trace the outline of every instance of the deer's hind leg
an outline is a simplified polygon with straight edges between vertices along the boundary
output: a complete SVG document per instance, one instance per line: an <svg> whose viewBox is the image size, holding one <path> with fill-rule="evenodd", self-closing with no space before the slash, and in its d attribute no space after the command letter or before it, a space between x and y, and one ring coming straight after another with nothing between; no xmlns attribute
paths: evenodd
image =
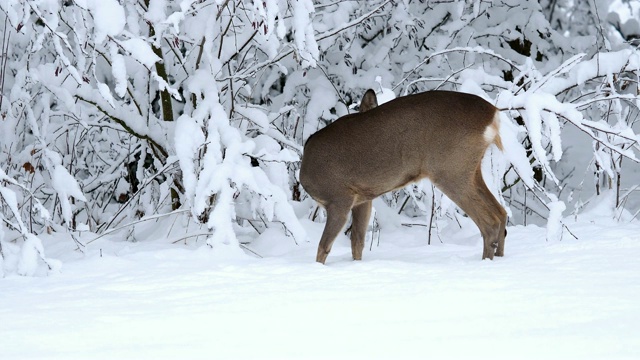
<svg viewBox="0 0 640 360"><path fill-rule="evenodd" d="M329 253L336 238L346 223L348 218L348 214L351 209L353 202L353 198L348 198L346 199L327 203L325 207L327 214L327 220L325 226L318 248L316 260L318 262L324 264Z"/></svg>
<svg viewBox="0 0 640 360"><path fill-rule="evenodd" d="M364 247L364 242L371 213L372 203L370 200L353 207L352 211L351 242L352 254L354 260L361 260Z"/></svg>
<svg viewBox="0 0 640 360"><path fill-rule="evenodd" d="M482 233L484 242L483 259L488 258L493 260L493 256L503 256L505 243L507 214L502 206L487 187L484 181L481 173L480 166L476 170L474 180L475 188L478 193L483 205L478 207L485 213L481 215L483 225L478 224Z"/></svg>
<svg viewBox="0 0 640 360"><path fill-rule="evenodd" d="M481 194L486 207L489 209L489 213L494 217L493 222L496 230L492 232L493 239L490 246L495 247L495 256L504 257L504 253L506 230L507 214L502 205L497 200L487 187L482 177L480 169L478 167L475 178L476 187Z"/></svg>
<svg viewBox="0 0 640 360"><path fill-rule="evenodd" d="M483 238L483 252L482 259L488 258L492 260L495 255L502 256L504 252L504 243L506 219L506 212L488 189L482 177L479 163L474 172L462 174L454 180L447 182L438 183L438 187L466 213L475 223L478 227Z"/></svg>

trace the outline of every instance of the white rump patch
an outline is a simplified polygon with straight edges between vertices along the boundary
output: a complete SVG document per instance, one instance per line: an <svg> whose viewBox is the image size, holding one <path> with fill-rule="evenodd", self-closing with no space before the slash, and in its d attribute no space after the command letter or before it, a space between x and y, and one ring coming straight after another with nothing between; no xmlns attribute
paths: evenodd
<svg viewBox="0 0 640 360"><path fill-rule="evenodd" d="M496 135L497 135L497 130L494 125L493 123L486 128L483 135L486 142L489 144L493 143L494 140Z"/></svg>
<svg viewBox="0 0 640 360"><path fill-rule="evenodd" d="M496 114L492 123L488 125L483 134L485 141L489 144L493 143L496 136L498 134L500 121L498 112L496 112Z"/></svg>

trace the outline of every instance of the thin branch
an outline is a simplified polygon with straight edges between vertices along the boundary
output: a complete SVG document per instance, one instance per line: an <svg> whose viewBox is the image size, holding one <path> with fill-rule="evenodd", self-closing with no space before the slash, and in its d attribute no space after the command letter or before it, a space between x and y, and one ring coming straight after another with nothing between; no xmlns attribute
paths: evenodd
<svg viewBox="0 0 640 360"><path fill-rule="evenodd" d="M587 107L596 102L602 101L619 100L628 100L635 101L639 98L638 97L637 95L625 94L615 94L617 95L613 95L601 98L596 98L592 99L576 104L576 109L580 110Z"/></svg>
<svg viewBox="0 0 640 360"><path fill-rule="evenodd" d="M534 182L534 188L529 187L526 183L527 182L522 182L526 190L530 190L531 194L533 194L547 211L551 211L549 207L543 199L536 193L535 189L539 190L540 191L544 194L546 194L545 190L543 189L541 185L536 182L535 184ZM563 227L567 230L569 234L577 240L579 238L572 232L571 232L568 226L561 220L559 222L561 223ZM517 169L514 167L513 169L520 178L523 178L519 173Z"/></svg>
<svg viewBox="0 0 640 360"><path fill-rule="evenodd" d="M339 91L338 89L333 82L329 77L329 76L322 66L319 63L317 67L317 68L321 70L321 71L325 76L327 80L332 86L334 89L336 94L340 99L340 100L345 106L348 110L348 106L345 99L344 99L342 95Z"/></svg>
<svg viewBox="0 0 640 360"><path fill-rule="evenodd" d="M320 34L315 34L316 41L324 40L325 39L338 34L350 28L359 24L369 18L387 4L392 2L394 0L388 0L373 10L367 13L347 24L338 29L331 30ZM293 49L284 53L278 57L261 65L258 69L259 70L263 67L269 66L280 61L294 52Z"/></svg>
<svg viewBox="0 0 640 360"><path fill-rule="evenodd" d="M637 163L640 163L640 159L636 158L634 154L619 148L609 142L602 139L598 138L591 132L586 129L595 127L592 125L582 123L577 123L572 120L564 115L547 108L544 108L541 110L546 111L564 119L575 126L580 130L596 141L600 143L604 146L617 153ZM508 111L513 110L518 111L527 110L523 107L519 107L515 108L499 108L500 111ZM616 135L627 139L636 142L636 140L611 132L612 135ZM599 131L603 131L605 130L597 129Z"/></svg>
<svg viewBox="0 0 640 360"><path fill-rule="evenodd" d="M256 29L253 33L241 47L228 59L224 62L221 68L221 69L225 67L245 49L257 34L258 30Z"/></svg>
<svg viewBox="0 0 640 360"><path fill-rule="evenodd" d="M408 72L406 76L399 81L391 90L394 90L407 80L410 76L416 72L418 68L428 62L433 58L438 56L442 56L450 53L457 52L480 54L487 55L498 59L504 62L516 70L521 71L518 65L506 58L496 53L491 50L485 49L481 47L457 47L448 49L436 52L428 56L422 61L416 65L413 69Z"/></svg>
<svg viewBox="0 0 640 360"><path fill-rule="evenodd" d="M96 102L86 99L81 96L76 94L75 97L80 100L93 106L106 116L117 123L121 126L130 134L140 139L148 141L151 145L161 153L165 159L168 155L167 151L148 135L143 135L137 132L132 128L123 120L111 114L105 110Z"/></svg>
<svg viewBox="0 0 640 360"><path fill-rule="evenodd" d="M5 25L3 34L2 53L0 53L0 110L2 109L2 105L4 97L4 86L6 78L7 71L8 57L8 51L10 44L10 40L11 32L7 32L8 21L8 15L5 15ZM6 48L4 47L6 43Z"/></svg>
<svg viewBox="0 0 640 360"><path fill-rule="evenodd" d="M348 29L361 23L369 18L383 8L383 7L392 2L392 0L387 0L371 11L348 23L337 29L330 30L320 34L315 35L317 41L323 40L330 37L342 32Z"/></svg>
<svg viewBox="0 0 640 360"><path fill-rule="evenodd" d="M108 229L115 220L133 200L135 198L143 191L146 186L147 186L157 177L164 174L165 171L179 161L176 157L172 162L168 163L161 169L155 174L149 178L145 180L145 183L140 186L137 192L132 195L125 204L123 204L120 208L112 217L110 221L106 224L105 229ZM98 227L102 229L102 226Z"/></svg>
<svg viewBox="0 0 640 360"><path fill-rule="evenodd" d="M169 213L163 214L159 214L146 217L140 219L126 224L112 229L104 232L98 236L86 242L87 245L94 242L101 238L110 234L137 224L151 220L153 220L165 217L182 213L185 213L191 211L188 209L182 209L180 210L175 210Z"/></svg>

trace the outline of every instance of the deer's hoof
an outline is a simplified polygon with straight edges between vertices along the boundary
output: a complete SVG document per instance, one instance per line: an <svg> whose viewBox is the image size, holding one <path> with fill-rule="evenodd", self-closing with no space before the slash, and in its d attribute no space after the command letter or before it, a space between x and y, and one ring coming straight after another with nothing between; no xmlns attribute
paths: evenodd
<svg viewBox="0 0 640 360"><path fill-rule="evenodd" d="M492 248L487 249L489 250L485 249L485 250L483 253L482 260L486 259L493 260L494 254L494 249Z"/></svg>
<svg viewBox="0 0 640 360"><path fill-rule="evenodd" d="M316 258L316 262L320 263L324 265L326 260L328 256L328 253L319 251Z"/></svg>

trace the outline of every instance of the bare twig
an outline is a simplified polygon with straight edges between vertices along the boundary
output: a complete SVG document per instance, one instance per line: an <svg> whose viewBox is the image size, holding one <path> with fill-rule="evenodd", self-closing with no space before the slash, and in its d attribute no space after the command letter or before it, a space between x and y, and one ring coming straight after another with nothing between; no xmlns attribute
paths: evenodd
<svg viewBox="0 0 640 360"><path fill-rule="evenodd" d="M406 76L399 81L392 89L393 91L402 84L414 73L423 65L428 62L433 58L438 56L442 56L451 53L457 52L478 54L485 55L497 58L499 60L504 62L513 68L521 71L518 65L512 61L498 54L491 50L480 47L456 47L454 48L448 49L436 52L428 56L422 61L416 65L413 69L408 72Z"/></svg>
<svg viewBox="0 0 640 360"><path fill-rule="evenodd" d="M85 98L80 95L75 94L75 97L80 100L93 106L106 116L124 128L127 132L136 137L142 140L145 140L149 142L153 151L159 151L162 156L157 156L158 159L162 161L168 157L168 153L164 148L148 135L144 135L139 133L129 126L125 120L121 119L110 113L104 109L96 102Z"/></svg>
<svg viewBox="0 0 640 360"><path fill-rule="evenodd" d="M538 195L534 189L530 187L524 181L522 182L526 189L530 190L531 194L533 194L543 206L546 210L550 211L549 207L542 198ZM573 234L568 227L561 219L560 222L564 228L568 231L569 234L577 240L579 238ZM535 183L533 187L539 190L544 194L546 194L543 188L537 183ZM518 170L514 167L513 169L520 178L522 178L522 177L518 172Z"/></svg>
<svg viewBox="0 0 640 360"><path fill-rule="evenodd" d="M182 209L180 210L176 210L169 213L163 214L159 214L146 217L140 219L112 229L104 232L98 236L86 242L87 245L94 242L101 238L110 234L118 231L135 225L140 223L165 217L182 213L186 213L190 211L189 209Z"/></svg>
<svg viewBox="0 0 640 360"><path fill-rule="evenodd" d="M108 229L111 225L124 210L143 190L147 186L157 177L164 174L169 168L179 161L175 158L172 162L168 163L154 175L147 179L146 179L145 183L140 186L137 192L130 197L125 204L123 204L120 208L112 217L110 221L104 224L104 228ZM168 214L170 214L182 210L176 210ZM97 229L99 230L103 227L102 225ZM167 214L163 214L163 216Z"/></svg>
<svg viewBox="0 0 640 360"><path fill-rule="evenodd" d="M2 105L4 97L4 87L6 76L6 71L8 60L8 51L9 49L11 32L7 32L8 20L8 15L5 15L5 25L3 35L2 51L0 54L0 112L2 109Z"/></svg>
<svg viewBox="0 0 640 360"><path fill-rule="evenodd" d="M431 184L432 188L432 202L431 211L428 229L428 245L432 244L431 243L432 228L434 216L435 216L435 186Z"/></svg>
<svg viewBox="0 0 640 360"><path fill-rule="evenodd" d="M339 28L327 31L323 33L316 35L316 40L319 41L331 37L348 29L361 23L369 18L383 8L383 7L392 2L392 0L387 0L381 4L377 7L365 14L356 19L355 19Z"/></svg>
<svg viewBox="0 0 640 360"><path fill-rule="evenodd" d="M348 23L339 28L315 35L317 41L323 40L343 32L348 29L361 23L372 16L381 9L385 6L394 0L388 0L383 3L371 11ZM272 60L260 65L259 68L266 67L279 62L286 57L293 54L294 50L292 49L275 58Z"/></svg>

